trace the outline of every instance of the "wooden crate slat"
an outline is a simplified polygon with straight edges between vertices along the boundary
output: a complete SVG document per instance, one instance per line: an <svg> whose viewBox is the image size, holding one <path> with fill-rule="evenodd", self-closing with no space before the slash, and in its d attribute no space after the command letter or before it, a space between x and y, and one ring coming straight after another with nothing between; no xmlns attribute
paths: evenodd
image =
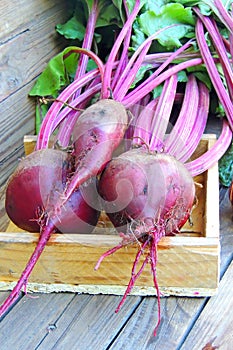
<svg viewBox="0 0 233 350"><path fill-rule="evenodd" d="M93 292L96 287L96 293L105 293L122 294L128 282L130 276L132 263L138 248L136 245L123 249L104 260L98 271L94 271L94 266L99 258L105 251L119 242L119 236L103 235L53 235L30 277L30 283L36 283L34 289L38 290L38 284L49 284L48 291L65 289L68 284L67 290L80 291L88 290ZM196 237L164 237L158 245L158 260L157 271L159 284L162 291L167 294L176 294L181 295L185 293L197 296L205 294L212 294L216 292L218 276L218 263L219 255L218 240L214 238ZM38 234L18 233L0 233L0 243L3 248L0 252L1 267L0 268L1 276L0 280L5 283L17 280L34 248L38 239ZM156 293L154 289L149 265L145 270L136 284L139 288L135 289L134 294L144 295L148 294L152 295ZM115 286L122 286L121 290L117 287L115 292ZM45 286L42 291L47 291ZM88 288L88 284L94 288ZM33 285L29 288L33 289Z"/></svg>

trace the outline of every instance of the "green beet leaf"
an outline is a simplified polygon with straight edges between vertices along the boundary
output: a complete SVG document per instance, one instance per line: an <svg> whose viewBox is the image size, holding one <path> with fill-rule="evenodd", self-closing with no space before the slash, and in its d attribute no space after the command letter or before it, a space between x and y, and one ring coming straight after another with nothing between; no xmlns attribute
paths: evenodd
<svg viewBox="0 0 233 350"><path fill-rule="evenodd" d="M72 52L77 47L68 47L60 53L51 59L45 69L41 74L29 94L31 96L51 96L56 97L61 89L72 81L76 70L79 55Z"/></svg>
<svg viewBox="0 0 233 350"><path fill-rule="evenodd" d="M62 35L67 39L73 39L73 40L77 39L80 41L82 41L84 37L85 33L85 28L83 24L79 22L75 16L72 17L72 18L68 20L65 24L58 24L56 27L57 32L61 35Z"/></svg>
<svg viewBox="0 0 233 350"><path fill-rule="evenodd" d="M176 24L177 26L164 30L158 37L159 43L167 49L171 49L182 46L181 45L180 39L194 37L194 30L195 20L191 8L186 8L182 5L177 3L170 3L162 6L159 13L152 10L149 10L141 14L139 18L140 29L141 29L143 33L149 36L161 29Z"/></svg>

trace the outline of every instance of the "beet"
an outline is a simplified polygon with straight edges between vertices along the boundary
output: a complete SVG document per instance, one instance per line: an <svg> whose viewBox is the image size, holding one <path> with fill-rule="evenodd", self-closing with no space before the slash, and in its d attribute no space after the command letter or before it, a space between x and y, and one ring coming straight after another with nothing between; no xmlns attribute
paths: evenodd
<svg viewBox="0 0 233 350"><path fill-rule="evenodd" d="M53 230L65 233L69 232L78 233L88 233L92 231L98 221L99 213L95 208L95 203L96 199L92 197L93 207L89 206L83 197L80 189L74 191L68 201L61 208L57 213L55 218L53 211L65 188L67 181L72 173L73 163L74 162L71 156L65 152L59 150L47 149L42 149L34 152L28 156L21 160L16 170L9 180L6 192L5 208L10 219L20 228L30 232L39 232L49 217L53 220L56 228ZM86 185L85 191L87 194L88 190Z"/></svg>
<svg viewBox="0 0 233 350"><path fill-rule="evenodd" d="M103 205L110 219L118 230L129 233L129 226L134 225L142 234L146 232L147 223L149 223L149 228L158 224L163 225L163 235L176 234L188 219L193 202L195 192L193 180L184 165L171 156L163 153L151 153L142 149L134 149L124 153L111 161L107 166L101 177L99 184L99 193L104 200Z"/></svg>
<svg viewBox="0 0 233 350"><path fill-rule="evenodd" d="M95 269L98 269L103 259L125 246L132 243L137 242L138 246L138 250L132 268L131 277L123 297L116 310L118 312L147 263L150 263L154 285L156 289L158 298L158 321L155 330L155 334L160 322L160 295L156 272L156 266L158 258L157 253L157 246L160 239L166 235L173 235L177 233L187 220L190 214L194 199L195 193L195 188L193 179L184 165L168 154L153 152L143 148L132 149L111 160L102 174L99 183L99 192L103 200L103 206L110 219L119 232L122 238L122 242L102 255L96 265ZM141 263L140 267L137 266Z"/></svg>
<svg viewBox="0 0 233 350"><path fill-rule="evenodd" d="M76 124L73 130L73 139L75 162L75 171L64 195L67 199L76 187L77 188L91 177L96 176L102 171L109 160L111 160L113 153L121 143L128 125L128 116L125 107L119 102L109 99L102 99L90 106L80 115Z"/></svg>

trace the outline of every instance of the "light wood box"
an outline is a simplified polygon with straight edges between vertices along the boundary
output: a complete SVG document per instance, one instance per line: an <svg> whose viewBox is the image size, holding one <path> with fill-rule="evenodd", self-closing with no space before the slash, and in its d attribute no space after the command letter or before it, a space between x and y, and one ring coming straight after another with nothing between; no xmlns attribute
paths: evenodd
<svg viewBox="0 0 233 350"><path fill-rule="evenodd" d="M102 253L119 243L120 239L103 214L98 225L93 234L53 234L43 253L31 274L27 288L28 292L56 292L65 291L95 294L114 294L119 295L123 294L130 278L132 265L138 248L137 244L124 248L105 259L98 270L94 271L94 266ZM157 274L160 290L163 295L196 296L209 296L215 294L218 288L220 255L219 228L219 199L218 168L217 164L202 175L196 177L195 181L200 185L195 189L198 200L198 205L193 211L191 217L193 224L187 223L178 236L162 238L158 246L158 255ZM0 290L11 290L24 268L38 240L38 234L25 232L16 227L11 223L6 232L0 232ZM156 295L150 270L148 265L138 280L131 294L138 295ZM212 146L216 140L215 135L209 134L203 137L193 157L200 155ZM31 152L35 144L35 136L26 136L24 141L26 154Z"/></svg>

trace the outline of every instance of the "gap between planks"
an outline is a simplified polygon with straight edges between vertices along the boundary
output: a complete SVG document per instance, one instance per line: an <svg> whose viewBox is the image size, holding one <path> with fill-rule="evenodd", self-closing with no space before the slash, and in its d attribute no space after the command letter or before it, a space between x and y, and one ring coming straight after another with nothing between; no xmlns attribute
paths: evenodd
<svg viewBox="0 0 233 350"><path fill-rule="evenodd" d="M217 347L222 350L231 350L233 347L233 330L232 326L233 320L233 315L232 311L233 307L233 260L232 260L220 283L218 294L208 299L206 304L199 316L179 350L198 350L202 349L209 344Z"/></svg>

